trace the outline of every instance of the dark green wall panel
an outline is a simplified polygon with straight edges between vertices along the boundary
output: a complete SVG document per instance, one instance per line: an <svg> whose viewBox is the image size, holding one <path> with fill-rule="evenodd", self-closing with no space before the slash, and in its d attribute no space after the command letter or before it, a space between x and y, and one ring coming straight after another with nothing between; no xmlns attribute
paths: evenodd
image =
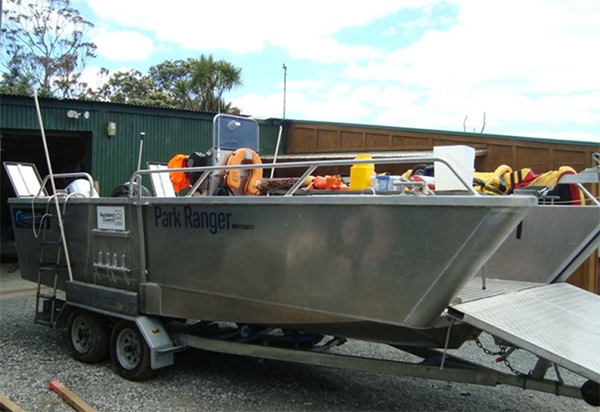
<svg viewBox="0 0 600 412"><path fill-rule="evenodd" d="M128 180L136 168L139 150L139 133L145 132L143 164L147 161L167 162L172 156L178 153L188 154L194 151L206 151L211 147L212 137L212 120L215 114L104 103L73 100L40 99L44 124L47 134L78 133L92 137L88 157L89 171L95 180L99 181L102 194L107 195L118 185ZM40 133L33 98L0 95L0 129L21 132ZM272 154L277 140L278 124L274 120L259 121L261 137L261 153ZM67 117L68 110L74 110L80 113L89 112L89 118L72 119ZM116 126L116 136L109 138L106 131L107 122L114 122Z"/></svg>

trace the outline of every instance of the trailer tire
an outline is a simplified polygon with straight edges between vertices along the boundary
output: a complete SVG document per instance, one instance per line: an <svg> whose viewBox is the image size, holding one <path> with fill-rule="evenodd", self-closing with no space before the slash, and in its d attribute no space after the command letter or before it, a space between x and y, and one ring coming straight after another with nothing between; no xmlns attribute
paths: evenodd
<svg viewBox="0 0 600 412"><path fill-rule="evenodd" d="M127 321L120 321L114 328L111 337L110 351L113 364L121 376L129 380L136 381L142 381L154 376L156 371L151 368L151 356L150 349L141 333L134 323Z"/></svg>
<svg viewBox="0 0 600 412"><path fill-rule="evenodd" d="M584 401L593 406L598 407L600 406L600 385L596 382L589 380L582 385L581 390L582 397Z"/></svg>
<svg viewBox="0 0 600 412"><path fill-rule="evenodd" d="M106 360L109 355L110 332L108 324L103 317L95 313L81 309L77 309L71 313L68 320L67 327L67 344L72 355L78 361L89 364L97 363Z"/></svg>

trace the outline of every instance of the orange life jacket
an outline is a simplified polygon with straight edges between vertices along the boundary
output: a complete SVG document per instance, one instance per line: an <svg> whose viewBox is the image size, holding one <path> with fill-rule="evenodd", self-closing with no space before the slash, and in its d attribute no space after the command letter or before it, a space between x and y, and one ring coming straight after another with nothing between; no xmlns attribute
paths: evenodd
<svg viewBox="0 0 600 412"><path fill-rule="evenodd" d="M175 192L177 193L182 190L189 188L190 184L190 180L186 172L169 172L169 176L174 188ZM188 156L181 154L176 154L168 163L168 168L183 168L187 166L187 160Z"/></svg>
<svg viewBox="0 0 600 412"><path fill-rule="evenodd" d="M239 165L243 163L256 164L263 164L258 154L250 148L242 148L233 152L229 157L227 161L227 165ZM258 195L259 193L257 186L260 182L263 176L263 168L257 168L255 169L248 169L248 177L247 182L244 188L244 193L250 195ZM228 170L225 180L226 185L230 188L235 189L239 188L241 184L240 169Z"/></svg>

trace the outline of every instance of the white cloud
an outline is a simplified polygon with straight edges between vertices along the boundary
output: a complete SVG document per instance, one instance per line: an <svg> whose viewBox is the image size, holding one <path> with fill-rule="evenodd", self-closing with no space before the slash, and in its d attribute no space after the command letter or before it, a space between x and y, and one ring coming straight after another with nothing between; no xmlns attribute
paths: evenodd
<svg viewBox="0 0 600 412"><path fill-rule="evenodd" d="M118 61L141 61L146 60L151 56L154 51L155 47L153 40L149 37L135 31L111 31L99 34L91 40L97 45L97 51L99 55L108 59Z"/></svg>
<svg viewBox="0 0 600 412"><path fill-rule="evenodd" d="M409 90L419 90L420 99L404 106L391 104L378 115L377 122L407 126L461 130L463 117L468 113L478 131L481 126L483 111L487 112L488 119L486 129L505 128L512 122L524 122L546 124L564 128L566 124L600 128L600 61L594 53L600 43L600 3L592 1L584 2L482 2L460 1L459 23L442 32L431 30L410 46L396 50L383 58L349 65L345 72L346 80L379 84L383 82ZM583 136L577 133L566 133L571 136Z"/></svg>
<svg viewBox="0 0 600 412"><path fill-rule="evenodd" d="M282 3L276 0L253 2L231 0L226 3L173 0L168 3L158 0L88 0L88 4L98 17L108 22L132 29L137 29L154 34L154 39L159 42L172 42L184 49L205 51L226 50L237 54L258 53L268 47L276 47L286 51L293 57L311 59L322 62L347 61L377 57L381 53L370 46L343 44L333 36L343 28L364 26L377 19L404 8L432 3L427 0L406 1L399 4L392 2L362 2L348 6L335 2L311 1Z"/></svg>
<svg viewBox="0 0 600 412"><path fill-rule="evenodd" d="M153 36L154 48L169 48L208 52L224 50L240 54L260 53L268 49L270 53L285 52L293 59L306 59L321 63L315 71L319 77L308 72L301 80L288 82L287 113L292 118L392 125L436 129L461 130L464 117L469 114L468 128L481 129L483 111L487 113L486 132L528 135L522 130L564 130L566 135L578 138L595 134L582 132L583 128L600 130L600 61L595 52L600 42L600 2L593 0L572 2L543 0L490 2L454 0L458 13L452 25L447 16L434 15L433 1L356 3L342 8L339 3L322 2L282 3L272 0L258 3L231 1L226 4L173 0L167 5L157 0L88 0L90 7L109 26L140 30ZM232 102L246 113L268 117L280 117L282 113L282 95L250 93L242 95L238 92ZM348 42L343 35L348 29L371 26L386 43L388 52L360 41ZM374 26L378 20L405 8L420 8L426 16L412 22L381 27ZM414 43L389 51L391 41L406 32L422 31ZM444 21L445 31L434 30L434 21ZM328 63L337 63L332 70Z"/></svg>
<svg viewBox="0 0 600 412"><path fill-rule="evenodd" d="M316 80L293 80L291 81L287 81L287 90L292 91L305 91L309 93L316 93L323 89L325 85L321 82ZM283 86L283 81L281 85Z"/></svg>
<svg viewBox="0 0 600 412"><path fill-rule="evenodd" d="M100 73L101 68L97 66L87 66L82 72L80 81L87 83L88 87L94 90L100 87L108 80L108 76L102 77Z"/></svg>
<svg viewBox="0 0 600 412"><path fill-rule="evenodd" d="M523 93L575 92L599 88L600 61L593 52L600 43L600 2L595 12L597 24L591 24L588 7L576 7L582 4L592 7L593 3L578 3L566 2L555 5L546 6L544 1L512 2L465 2L458 17L459 24L443 32L431 30L410 46L396 51L379 60L360 66L351 66L346 73L352 78L373 80L382 79L420 85L430 89L466 90L494 85L516 89Z"/></svg>
<svg viewBox="0 0 600 412"><path fill-rule="evenodd" d="M310 95L300 92L287 93L286 106L286 117L296 119L349 122L354 119L361 118L371 113L370 108L358 101L353 101L348 99L344 96L334 96L329 98ZM232 98L233 105L241 109L243 113L251 114L257 117L282 117L283 113L283 102L281 94L260 95L256 94L248 94L236 98Z"/></svg>
<svg viewBox="0 0 600 412"><path fill-rule="evenodd" d="M98 66L87 66L82 72L81 81L86 82L90 89L95 90L101 87L108 82L109 78L114 74L118 72L127 72L134 69L123 66L118 68L109 70L108 73L104 74L101 73L102 68Z"/></svg>

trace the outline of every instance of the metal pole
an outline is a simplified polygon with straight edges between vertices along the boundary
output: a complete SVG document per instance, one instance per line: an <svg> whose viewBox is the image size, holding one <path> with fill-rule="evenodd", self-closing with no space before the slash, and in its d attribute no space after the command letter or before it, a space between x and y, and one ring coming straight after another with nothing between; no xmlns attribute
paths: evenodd
<svg viewBox="0 0 600 412"><path fill-rule="evenodd" d="M33 92L36 109L45 153L45 155L49 172L50 180L53 192L53 196L56 208L59 227L65 253L66 263L70 281L73 281L73 278L68 249L62 217L58 200L56 187L47 142L39 103L36 90L34 88Z"/></svg>
<svg viewBox="0 0 600 412"><path fill-rule="evenodd" d="M284 74L284 84L283 103L283 120L285 120L286 116L286 91L287 67L284 62L283 66Z"/></svg>
<svg viewBox="0 0 600 412"><path fill-rule="evenodd" d="M279 125L279 131L276 146L273 160L273 164L277 163L277 158L281 139L283 130L283 125ZM275 168L271 168L270 178L273 179L274 175Z"/></svg>
<svg viewBox="0 0 600 412"><path fill-rule="evenodd" d="M141 170L142 161L145 132L140 132L140 143L139 150L137 167L137 171ZM141 178L140 176L140 180L141 182ZM142 188L137 188L140 189Z"/></svg>
<svg viewBox="0 0 600 412"><path fill-rule="evenodd" d="M283 120L285 120L286 112L286 87L287 71L287 67L284 62L283 66L284 74L284 78L283 109ZM279 131L274 155L273 164L275 164L277 160L278 153L283 130L283 125L279 125ZM271 168L270 178L273 180L275 168Z"/></svg>
<svg viewBox="0 0 600 412"><path fill-rule="evenodd" d="M138 171L141 170L142 157L143 153L143 148L144 142L145 132L140 132L140 143L138 160L137 169Z"/></svg>
<svg viewBox="0 0 600 412"><path fill-rule="evenodd" d="M0 0L0 50L2 50L2 14L4 13L4 9L2 6L2 0Z"/></svg>

